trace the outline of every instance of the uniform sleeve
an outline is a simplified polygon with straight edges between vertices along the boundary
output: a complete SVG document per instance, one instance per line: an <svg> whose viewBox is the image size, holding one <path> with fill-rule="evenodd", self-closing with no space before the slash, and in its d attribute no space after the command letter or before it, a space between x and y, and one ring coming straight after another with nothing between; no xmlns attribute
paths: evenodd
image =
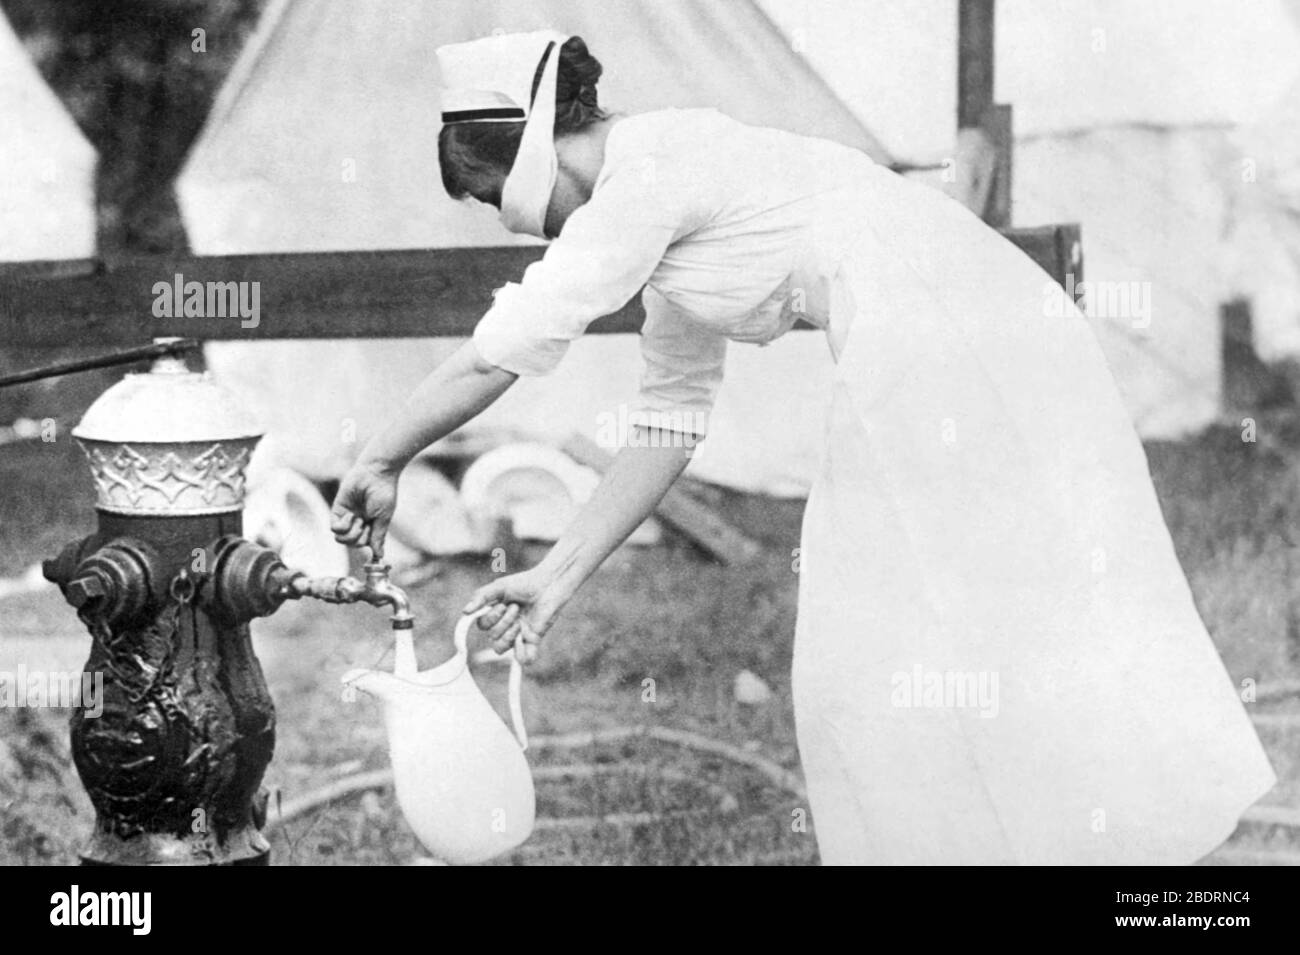
<svg viewBox="0 0 1300 955"><path fill-rule="evenodd" d="M561 233L539 261L528 267L520 283L510 283L495 292L494 303L476 327L472 340L483 360L518 375L544 375L555 369L571 341L582 335L591 322L624 306L649 279L670 244L697 228L705 217L689 175L673 175L672 163L649 154L611 173L594 192L592 198L570 216Z"/></svg>
<svg viewBox="0 0 1300 955"><path fill-rule="evenodd" d="M644 363L637 422L649 427L704 436L717 391L723 379L727 339L698 325L679 313L662 295L647 287L641 296L647 317L642 329L641 348Z"/></svg>

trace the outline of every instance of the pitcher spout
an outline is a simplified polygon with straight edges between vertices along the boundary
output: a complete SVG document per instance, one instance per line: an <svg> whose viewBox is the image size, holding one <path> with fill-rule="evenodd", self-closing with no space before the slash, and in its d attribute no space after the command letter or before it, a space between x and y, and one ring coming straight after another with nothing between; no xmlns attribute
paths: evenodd
<svg viewBox="0 0 1300 955"><path fill-rule="evenodd" d="M353 689L374 697L382 702L387 702L393 699L402 685L401 681L388 672L357 668L349 671L341 677L341 683L347 688Z"/></svg>

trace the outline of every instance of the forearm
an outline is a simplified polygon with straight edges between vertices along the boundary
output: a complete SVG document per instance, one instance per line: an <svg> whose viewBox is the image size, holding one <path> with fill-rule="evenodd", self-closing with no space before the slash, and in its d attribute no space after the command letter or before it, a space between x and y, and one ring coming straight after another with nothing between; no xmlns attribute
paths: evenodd
<svg viewBox="0 0 1300 955"><path fill-rule="evenodd" d="M620 450L593 495L536 569L543 579L548 603L557 611L620 544L649 516L688 463L688 449L671 444L680 444L672 432L638 429L640 440Z"/></svg>
<svg viewBox="0 0 1300 955"><path fill-rule="evenodd" d="M471 341L466 343L427 376L411 395L403 408L390 425L368 442L360 455L361 460L398 472L420 451L463 425L489 406L517 380L517 376L487 363L480 358Z"/></svg>

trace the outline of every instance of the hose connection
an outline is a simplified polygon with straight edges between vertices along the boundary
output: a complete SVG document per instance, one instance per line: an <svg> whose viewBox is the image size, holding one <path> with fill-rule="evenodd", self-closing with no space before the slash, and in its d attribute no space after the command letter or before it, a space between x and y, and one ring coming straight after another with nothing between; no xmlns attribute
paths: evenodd
<svg viewBox="0 0 1300 955"><path fill-rule="evenodd" d="M235 620L246 620L269 615L286 601L310 598L333 604L363 603L391 608L391 625L394 630L412 630L414 625L408 595L390 581L391 566L375 559L363 565L363 578L322 576L313 577L285 566L274 551L236 537L225 537L214 543L209 558L213 573L210 587L205 588L203 599L216 610Z"/></svg>
<svg viewBox="0 0 1300 955"><path fill-rule="evenodd" d="M363 564L364 580L359 580L353 577L320 577L312 578L299 573L289 581L289 599L311 598L338 604L365 603L375 606L387 606L393 608L390 620L393 630L411 630L414 625L409 599L403 590L390 581L391 566L377 560Z"/></svg>

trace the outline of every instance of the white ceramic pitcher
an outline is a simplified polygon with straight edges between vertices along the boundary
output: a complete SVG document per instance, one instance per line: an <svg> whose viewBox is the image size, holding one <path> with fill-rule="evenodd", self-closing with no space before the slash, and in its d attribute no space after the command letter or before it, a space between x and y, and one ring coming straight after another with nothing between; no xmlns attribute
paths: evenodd
<svg viewBox="0 0 1300 955"><path fill-rule="evenodd" d="M462 616L455 628L455 655L435 668L418 673L411 631L397 631L394 672L354 669L341 679L382 701L398 803L414 833L437 860L452 864L470 864L484 861L519 846L532 832L535 814L535 794L531 773L523 752L527 745L519 698L521 671L513 653L510 658L509 696L514 737L480 691L468 669L467 632L477 614Z"/></svg>

